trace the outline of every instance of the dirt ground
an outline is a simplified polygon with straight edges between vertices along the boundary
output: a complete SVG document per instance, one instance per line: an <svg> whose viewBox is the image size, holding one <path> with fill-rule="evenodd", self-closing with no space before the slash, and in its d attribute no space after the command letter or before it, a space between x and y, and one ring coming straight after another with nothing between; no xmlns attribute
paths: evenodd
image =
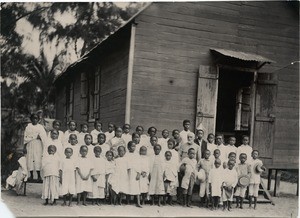
<svg viewBox="0 0 300 218"><path fill-rule="evenodd" d="M244 209L237 209L234 207L232 211L222 211L221 209L214 211L204 208L197 207L198 201L195 200L193 208L184 208L178 205L174 206L164 206L160 207L147 205L142 208L138 208L133 205L117 206L106 205L98 206L89 205L87 206L78 206L74 203L73 207L61 206L61 200L58 201L58 205L54 206L42 206L43 201L41 197L42 184L27 184L27 196L16 196L15 192L11 190L1 190L1 196L3 201L13 213L16 217L55 216L83 217L100 216L106 217L109 216L150 217L209 217L288 217L297 217L298 213L298 197L295 196L296 190L296 184L281 182L281 196L274 198L275 206L268 203L262 203L258 204L257 209L249 209L245 203ZM0 217L5 218L1 213Z"/></svg>

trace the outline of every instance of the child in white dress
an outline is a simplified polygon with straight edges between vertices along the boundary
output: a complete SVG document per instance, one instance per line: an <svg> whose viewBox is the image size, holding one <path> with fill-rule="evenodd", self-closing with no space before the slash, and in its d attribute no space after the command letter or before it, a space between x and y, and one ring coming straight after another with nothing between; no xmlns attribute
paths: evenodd
<svg viewBox="0 0 300 218"><path fill-rule="evenodd" d="M177 192L178 182L178 164L174 164L174 161L172 161L172 155L171 151L166 151L165 154L165 165L164 182L166 195L164 197L164 203L165 205L168 201L168 204L172 206L173 204L173 196L176 196Z"/></svg>
<svg viewBox="0 0 300 218"><path fill-rule="evenodd" d="M144 133L144 128L141 126L137 126L136 129L136 134L137 132L140 136L140 143L138 143L142 146L144 146L148 147L149 143L150 145L150 141L149 137L145 134Z"/></svg>
<svg viewBox="0 0 300 218"><path fill-rule="evenodd" d="M42 181L40 173L42 162L43 147L46 143L47 137L46 132L44 128L41 124L38 124L38 117L36 114L32 114L30 118L31 119L31 123L29 123L25 129L24 136L24 149L26 149L27 155L26 154L27 166L28 170L30 173L30 178L27 180L32 181L33 179L33 171L36 170L38 177L38 182Z"/></svg>
<svg viewBox="0 0 300 218"><path fill-rule="evenodd" d="M154 148L154 154L151 159L150 168L150 179L149 190L149 194L151 197L151 204L154 205L155 197L158 197L158 206L161 206L161 202L163 195L165 195L164 181L164 177L165 165L164 156L160 154L161 150L161 146L159 145L155 145Z"/></svg>
<svg viewBox="0 0 300 218"><path fill-rule="evenodd" d="M128 195L131 196L135 196L137 200L137 207L141 207L140 200L140 192L141 194L139 182L141 174L141 161L140 157L135 151L136 146L134 142L130 141L128 144L128 150L129 152L127 153L128 165L128 190ZM130 199L128 198L127 198L128 200Z"/></svg>
<svg viewBox="0 0 300 218"><path fill-rule="evenodd" d="M132 140L132 137L130 133L131 126L128 124L124 124L123 127L123 131L122 138L125 142L126 145L128 145L128 142Z"/></svg>
<svg viewBox="0 0 300 218"><path fill-rule="evenodd" d="M64 145L64 149L68 148L72 148L73 152L72 157L74 159L78 158L80 155L80 151L79 153L80 148L80 144L79 146L77 139L77 135L75 134L70 134L69 137L68 143Z"/></svg>
<svg viewBox="0 0 300 218"><path fill-rule="evenodd" d="M82 194L83 198L83 205L87 206L86 205L86 200L87 194L88 192L92 192L92 186L91 173L94 168L92 160L86 157L89 151L88 147L85 145L80 146L80 151L81 157L78 158L76 162L76 183L77 201L77 205L79 205L81 196Z"/></svg>
<svg viewBox="0 0 300 218"><path fill-rule="evenodd" d="M139 154L140 149L142 145L140 143L140 135L139 134L135 132L135 133L132 134L132 140L136 145L135 153Z"/></svg>
<svg viewBox="0 0 300 218"><path fill-rule="evenodd" d="M234 169L235 161L229 159L227 167L224 171L224 174L222 192L223 210L225 210L227 205L228 212L229 211L230 211L232 200L233 202L233 197L234 189L237 184L238 178L236 169Z"/></svg>
<svg viewBox="0 0 300 218"><path fill-rule="evenodd" d="M58 120L54 120L52 124L53 129L57 130L58 132L58 138L61 142L63 146L64 143L64 132L60 130L61 126L61 122ZM50 137L50 132L52 131L49 131L48 136L49 139Z"/></svg>
<svg viewBox="0 0 300 218"><path fill-rule="evenodd" d="M109 151L110 151L110 145L106 143L105 144L106 139L106 135L103 133L99 133L98 136L98 147L99 145L102 151L101 154L102 157L106 159L106 152Z"/></svg>
<svg viewBox="0 0 300 218"><path fill-rule="evenodd" d="M80 146L85 144L84 142L84 138L87 133L88 135L88 125L87 123L83 123L79 126L81 127L81 131L78 135L78 143Z"/></svg>
<svg viewBox="0 0 300 218"><path fill-rule="evenodd" d="M91 176L93 181L92 186L92 192L89 192L87 197L92 199L92 204L97 203L95 204L100 205L100 199L104 199L105 197L105 161L106 161L101 155L102 151L101 147L97 146L95 146L94 149L94 153L95 157L93 158L93 162L94 168L92 171Z"/></svg>
<svg viewBox="0 0 300 218"><path fill-rule="evenodd" d="M113 157L113 152L111 151L107 151L106 154L105 171L105 183L106 181L105 189L105 194L107 201L108 199L110 204L111 204L115 203L112 201L114 200L113 198L114 196L112 192L113 192L111 188L111 182L113 175L115 172L116 165L114 160Z"/></svg>
<svg viewBox="0 0 300 218"><path fill-rule="evenodd" d="M144 205L146 200L149 189L149 173L150 167L149 158L147 155L147 149L145 146L141 146L139 150L140 155L141 173L140 179L139 182L140 189L142 201L141 204Z"/></svg>
<svg viewBox="0 0 300 218"><path fill-rule="evenodd" d="M69 197L69 202L68 206L72 206L72 201L73 195L77 194L76 193L75 186L75 175L76 169L75 164L75 160L76 159L72 158L73 154L73 150L71 147L69 147L64 150L65 158L62 159L60 174L61 180L62 178L61 187L61 195L63 195L63 202L62 206L66 206L67 197Z"/></svg>
<svg viewBox="0 0 300 218"><path fill-rule="evenodd" d="M108 130L109 131L105 132L106 138L106 142L109 142L115 135L115 125L111 122L109 122L108 125Z"/></svg>
<svg viewBox="0 0 300 218"><path fill-rule="evenodd" d="M44 147L43 151L43 155L44 157L47 153L48 147L50 145L55 145L57 150L56 153L59 157L61 159L65 158L64 157L64 153L63 146L61 142L58 137L59 137L59 132L55 129L54 129L50 131L50 139L49 137Z"/></svg>
<svg viewBox="0 0 300 218"><path fill-rule="evenodd" d="M97 138L98 140L98 136L101 132L102 134L102 123L99 121L95 121L94 124L94 130L91 131L91 134L93 138L93 140L92 144L95 145L98 143Z"/></svg>
<svg viewBox="0 0 300 218"><path fill-rule="evenodd" d="M118 156L118 147L121 146L127 147L125 143L124 139L120 138L122 137L122 133L123 131L121 127L117 127L115 130L115 136L111 139L110 139L108 143L110 146L110 147L114 154L114 157L117 158Z"/></svg>
<svg viewBox="0 0 300 218"><path fill-rule="evenodd" d="M93 139L92 135L88 133L88 134L85 135L84 139L85 145L86 145L88 149L87 157L91 162L94 157L94 151L93 153L94 146L92 145Z"/></svg>
<svg viewBox="0 0 300 218"><path fill-rule="evenodd" d="M163 151L161 151L164 155L165 153L168 149L169 131L166 129L165 128L162 132L162 138L158 138L158 144L160 144L162 148L162 150Z"/></svg>
<svg viewBox="0 0 300 218"><path fill-rule="evenodd" d="M42 162L42 167L43 175L44 179L43 180L42 199L46 199L44 205L48 205L49 201L47 200L51 200L51 205L56 205L56 201L59 197L59 184L60 182L59 171L61 168L61 163L59 158L58 155L55 155L56 151L56 147L54 145L50 145L49 147L48 145L48 155L44 156Z"/></svg>
<svg viewBox="0 0 300 218"><path fill-rule="evenodd" d="M78 136L79 132L75 129L77 128L77 124L76 121L72 120L68 122L68 130L65 131L64 136L64 143L62 144L67 144L67 143L69 139L69 135L72 134L76 134L77 136L77 140L78 138Z"/></svg>
<svg viewBox="0 0 300 218"><path fill-rule="evenodd" d="M249 136L245 135L244 136L243 134L242 139L243 144L238 147L237 150L237 157L239 157L241 153L245 153L246 154L248 158L247 157L246 163L248 163L252 160L251 159L253 148L249 145L250 139L249 141Z"/></svg>

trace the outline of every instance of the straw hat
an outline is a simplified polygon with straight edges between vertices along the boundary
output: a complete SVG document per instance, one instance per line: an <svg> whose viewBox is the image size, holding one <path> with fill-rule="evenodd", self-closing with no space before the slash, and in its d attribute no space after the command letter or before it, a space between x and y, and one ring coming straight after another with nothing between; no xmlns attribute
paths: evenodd
<svg viewBox="0 0 300 218"><path fill-rule="evenodd" d="M200 182L204 182L206 179L206 175L204 170L202 169L200 169L198 173L197 171L197 175L196 175L198 179Z"/></svg>
<svg viewBox="0 0 300 218"><path fill-rule="evenodd" d="M244 187L248 186L250 183L250 178L246 175L240 175L238 178L238 185Z"/></svg>

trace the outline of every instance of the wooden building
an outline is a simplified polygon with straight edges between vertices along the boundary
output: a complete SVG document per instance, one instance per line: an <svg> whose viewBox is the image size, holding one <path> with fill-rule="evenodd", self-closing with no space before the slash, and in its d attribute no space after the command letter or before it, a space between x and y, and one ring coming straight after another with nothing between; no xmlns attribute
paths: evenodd
<svg viewBox="0 0 300 218"><path fill-rule="evenodd" d="M294 2L253 2L208 2L186 3L150 3L114 33L96 46L79 60L68 67L55 83L57 88L56 109L57 118L65 121L72 119L82 122L89 122L91 127L96 117L102 121L105 129L108 122L111 121L118 125L129 123L134 127L141 125L145 127L156 126L159 130L181 128L183 119L191 119L194 128L201 124L207 132L222 133L226 136L235 135L239 138L243 134L249 134L254 148L258 149L263 160L267 167L281 169L298 168L299 160L299 77L299 16L299 4Z"/></svg>

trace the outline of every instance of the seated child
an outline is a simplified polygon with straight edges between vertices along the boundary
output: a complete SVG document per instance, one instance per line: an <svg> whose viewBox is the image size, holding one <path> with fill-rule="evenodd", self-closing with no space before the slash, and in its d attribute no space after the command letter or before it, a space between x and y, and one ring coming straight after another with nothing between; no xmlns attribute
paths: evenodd
<svg viewBox="0 0 300 218"><path fill-rule="evenodd" d="M110 151L110 145L106 143L105 144L106 138L106 137L104 133L99 133L98 136L98 146L100 146L101 150L102 150L101 155L103 158L106 158L106 152L109 151Z"/></svg>
<svg viewBox="0 0 300 218"><path fill-rule="evenodd" d="M236 168L238 177L244 175L244 176L248 176L250 179L251 173L250 165L246 163L247 157L248 156L244 153L241 153L239 158L240 162L237 166ZM236 207L238 208L239 206L242 210L243 208L243 202L245 197L246 189L247 191L247 186L243 186L239 184L238 183L235 194L236 198L236 203L237 203Z"/></svg>
<svg viewBox="0 0 300 218"><path fill-rule="evenodd" d="M127 199L128 205L129 203L129 197L131 196L135 196L137 200L137 207L141 207L140 200L140 192L141 194L140 187L140 182L139 182L141 174L141 161L140 156L136 153L135 152L135 143L132 141L131 140L128 144L128 149L129 153L127 154L128 164L128 184L129 182L128 190L127 195L128 193Z"/></svg>
<svg viewBox="0 0 300 218"><path fill-rule="evenodd" d="M212 210L216 210L218 207L221 195L221 191L223 180L224 174L224 170L222 166L221 168L221 160L219 159L215 159L214 164L215 167L210 170L209 175L209 180L208 178L209 186L209 192L211 193L212 199ZM215 151L216 152L217 148Z"/></svg>
<svg viewBox="0 0 300 218"><path fill-rule="evenodd" d="M161 146L158 144L154 146L154 154L151 158L150 165L150 179L149 190L149 194L151 197L151 205L154 205L155 197L159 196L158 197L158 206L161 206L161 201L164 194L165 196L164 181L164 174L165 168L164 159L163 155L160 154L161 150Z"/></svg>
<svg viewBox="0 0 300 218"><path fill-rule="evenodd" d="M83 197L83 205L86 206L86 200L87 194L88 192L92 192L92 184L91 173L94 168L92 160L86 157L89 151L88 147L86 145L82 145L80 148L80 154L81 156L77 159L76 164L76 183L77 201L77 205L79 205L81 196Z"/></svg>
<svg viewBox="0 0 300 218"><path fill-rule="evenodd" d="M56 205L56 201L59 197L59 184L61 180L59 176L59 171L61 168L61 163L59 158L58 155L54 155L56 152L56 147L53 145L49 145L48 148L48 155L44 156L42 162L42 170L44 179L43 180L42 199L46 199L44 205L48 205L48 200L52 201L51 202L51 205Z"/></svg>
<svg viewBox="0 0 300 218"><path fill-rule="evenodd" d="M224 169L222 189L222 196L223 206L223 210L225 210L227 205L228 212L229 210L230 212L231 204L232 200L233 202L233 197L234 189L237 183L238 179L236 170L234 169L235 161L231 160L229 160L228 163L228 165L226 169Z"/></svg>
<svg viewBox="0 0 300 218"><path fill-rule="evenodd" d="M88 135L88 125L87 123L83 123L79 126L81 127L81 131L78 135L78 143L79 145L83 145L85 144L84 142L84 138L87 133Z"/></svg>
<svg viewBox="0 0 300 218"><path fill-rule="evenodd" d="M158 144L160 144L162 148L162 151L161 151L164 155L165 153L168 149L168 143L169 137L168 139L169 133L170 132L166 129L165 128L162 132L162 138L158 138Z"/></svg>
<svg viewBox="0 0 300 218"><path fill-rule="evenodd" d="M140 155L141 173L140 179L139 181L140 189L142 200L141 204L144 205L146 200L149 189L149 173L150 169L149 158L147 155L147 149L145 146L141 146L139 150Z"/></svg>
<svg viewBox="0 0 300 218"><path fill-rule="evenodd" d="M166 151L165 154L165 164L164 183L166 196L165 194L164 199L164 203L165 205L167 201L169 205L173 205L173 196L176 196L177 192L178 182L178 165L174 164L174 161L172 161L172 155L171 151Z"/></svg>
<svg viewBox="0 0 300 218"><path fill-rule="evenodd" d="M91 131L91 134L93 138L93 140L92 144L95 145L98 143L97 138L98 140L98 136L101 132L102 134L102 123L100 121L96 120L94 123L94 130Z"/></svg>
<svg viewBox="0 0 300 218"><path fill-rule="evenodd" d="M252 200L254 196L254 209L256 209L257 200L259 187L260 183L260 173L256 172L256 168L255 170L254 168L256 164L260 165L262 170L265 171L266 169L263 165L262 161L259 159L258 158L259 154L258 150L253 150L252 153L252 160L248 162L250 164L251 174L249 188L249 208L253 207L252 206Z"/></svg>
<svg viewBox="0 0 300 218"><path fill-rule="evenodd" d="M64 149L65 158L62 159L61 164L60 176L62 181L61 182L61 195L63 195L63 202L62 206L66 206L67 197L69 197L69 204L67 205L71 206L72 205L72 201L73 195L77 194L76 193L75 182L75 170L76 172L75 163L75 159L71 158L73 154L73 150L70 146Z"/></svg>
<svg viewBox="0 0 300 218"><path fill-rule="evenodd" d="M121 138L124 140L126 145L128 145L128 142L132 140L132 135L131 137L130 131L131 127L130 124L124 124L123 127L123 133Z"/></svg>
<svg viewBox="0 0 300 218"><path fill-rule="evenodd" d="M110 139L108 143L110 146L111 152L112 150L114 154L114 158L117 158L118 156L118 147L120 146L124 146L125 149L125 145L127 147L125 143L124 139L120 138L122 137L122 131L123 131L121 127L116 127L115 132L115 136L111 139Z"/></svg>
<svg viewBox="0 0 300 218"><path fill-rule="evenodd" d="M20 195L22 192L24 186L24 182L28 181L27 180L28 174L26 162L26 157L23 155L26 155L26 151L24 148L24 151L19 153L18 154L18 163L19 165L18 170L13 171L11 175L7 178L6 183L6 189L11 188L15 188L17 195Z"/></svg>
<svg viewBox="0 0 300 218"><path fill-rule="evenodd" d="M210 200L209 183L208 184L209 173L212 168L213 168L214 163L213 158L210 157L210 150L206 149L204 153L204 158L201 159L198 163L197 167L198 171L202 168L205 172L205 179L204 181L200 181L200 188L199 192L200 200L200 206L203 205L205 195L206 197L206 205L208 208L208 204Z"/></svg>
<svg viewBox="0 0 300 218"><path fill-rule="evenodd" d="M113 157L113 152L111 151L107 151L106 154L105 171L105 184L106 182L105 189L105 195L107 200L109 200L109 203L112 204L113 204L112 192L111 185L111 180L112 176L115 172L116 165L114 160Z"/></svg>
<svg viewBox="0 0 300 218"><path fill-rule="evenodd" d="M188 157L183 158L180 165L185 165L185 170L184 175L181 182L181 187L183 190L183 206L191 207L191 201L193 190L194 185L195 181L195 177L197 170L197 162L195 158L196 154L195 149L193 148L189 148L188 151Z"/></svg>
<svg viewBox="0 0 300 218"><path fill-rule="evenodd" d="M109 122L108 125L108 130L109 131L105 132L106 138L106 142L109 142L115 135L115 125L111 122Z"/></svg>
<svg viewBox="0 0 300 218"><path fill-rule="evenodd" d="M92 204L96 203L96 205L100 205L100 199L104 199L105 197L105 159L101 156L102 150L100 146L95 146L93 150L95 155L93 159L93 163L94 167L91 173L92 183L92 192L88 192L88 198L92 199Z"/></svg>

